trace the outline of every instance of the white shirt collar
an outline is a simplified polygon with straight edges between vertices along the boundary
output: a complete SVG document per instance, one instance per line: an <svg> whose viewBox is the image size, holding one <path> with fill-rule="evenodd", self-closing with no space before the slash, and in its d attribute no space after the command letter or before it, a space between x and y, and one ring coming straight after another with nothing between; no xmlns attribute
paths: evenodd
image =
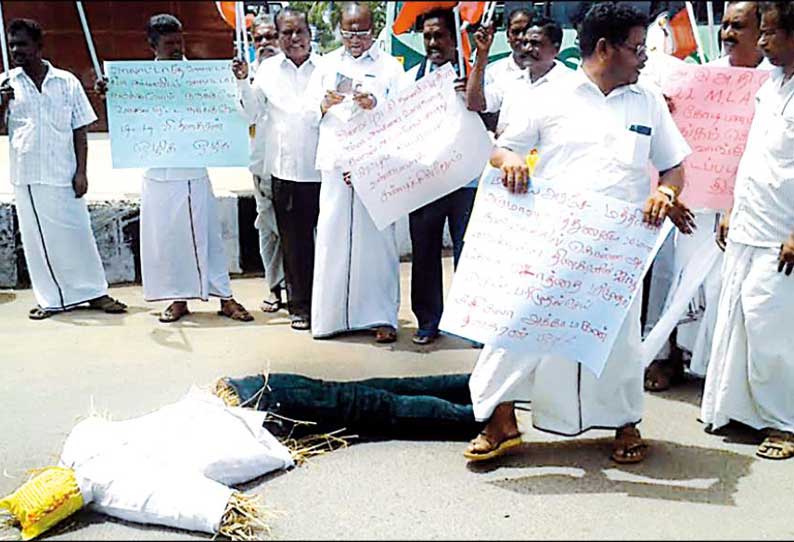
<svg viewBox="0 0 794 542"><path fill-rule="evenodd" d="M63 78L61 71L56 68L47 60L42 59L42 61L48 68L44 78L42 82L42 88L47 81L51 78ZM23 76L32 82L32 80L24 70L22 67L17 67L9 73L9 79L14 78L18 78Z"/></svg>
<svg viewBox="0 0 794 542"><path fill-rule="evenodd" d="M581 65L575 72L574 76L579 79L575 85L577 89L584 87L586 87L606 99L615 98L627 92L632 92L641 94L641 91L636 84L623 85L612 90L608 95L604 95L603 93L596 83L592 81Z"/></svg>
<svg viewBox="0 0 794 542"><path fill-rule="evenodd" d="M312 51L309 56L305 62L299 67L292 61L287 57L285 53L281 52L275 57L282 59L278 62L282 65L289 65L298 68L303 67L306 63L310 63L317 66L318 59L317 55Z"/></svg>

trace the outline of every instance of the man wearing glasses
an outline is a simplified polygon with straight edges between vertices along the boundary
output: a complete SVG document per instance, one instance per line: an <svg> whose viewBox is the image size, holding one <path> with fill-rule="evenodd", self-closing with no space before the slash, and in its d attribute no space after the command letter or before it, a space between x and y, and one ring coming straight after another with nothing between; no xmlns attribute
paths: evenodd
<svg viewBox="0 0 794 542"><path fill-rule="evenodd" d="M565 81L537 90L520 118L511 122L497 142L490 164L502 170L504 184L511 192L526 193L529 181L529 168L525 159L527 151L536 147L540 158L536 176L574 189L591 191L645 207L644 221L659 226L667 215L685 234L691 232L692 214L676 198L683 184L682 162L691 151L674 123L663 99L654 91L636 83L645 60L646 17L631 7L603 2L592 7L584 18L579 34L583 63L581 69ZM512 403L532 401L532 424L539 429L572 437L594 428L617 430L611 458L618 463L635 463L644 460L648 449L636 427L643 415L643 375L640 321L642 295L637 295L622 326L600 379L573 360L551 355L543 356L521 355L508 349L485 346L469 382L476 418L488 422L486 428L471 442L464 455L470 460L489 460L522 443ZM659 189L650 194L649 160L661 172Z"/></svg>
<svg viewBox="0 0 794 542"><path fill-rule="evenodd" d="M352 121L359 111L372 109L391 93L397 91L404 72L397 60L373 47L372 13L366 4L351 2L343 5L340 25L343 47L326 55L310 80L307 103L320 125L316 167L321 171L320 208L317 231L312 306L312 332L315 339L357 330L374 329L376 342L387 343L396 341L397 316L399 305L399 257L394 224L379 232L351 183L351 172L344 172L337 164L339 142L335 132Z"/></svg>

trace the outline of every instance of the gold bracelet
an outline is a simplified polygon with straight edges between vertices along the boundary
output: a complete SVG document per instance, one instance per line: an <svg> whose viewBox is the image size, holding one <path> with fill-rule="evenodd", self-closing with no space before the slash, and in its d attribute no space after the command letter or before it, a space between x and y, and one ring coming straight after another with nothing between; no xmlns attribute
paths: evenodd
<svg viewBox="0 0 794 542"><path fill-rule="evenodd" d="M677 199L677 193L676 188L668 185L659 185L657 189L659 192L668 197L670 204L674 204Z"/></svg>

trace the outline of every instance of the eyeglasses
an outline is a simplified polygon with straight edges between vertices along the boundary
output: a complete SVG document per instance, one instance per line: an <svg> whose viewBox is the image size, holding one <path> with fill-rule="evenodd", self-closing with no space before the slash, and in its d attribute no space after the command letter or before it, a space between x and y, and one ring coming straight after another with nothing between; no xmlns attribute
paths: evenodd
<svg viewBox="0 0 794 542"><path fill-rule="evenodd" d="M342 38L347 39L351 39L355 37L364 38L371 35L372 29L361 31L348 31L342 30L340 31Z"/></svg>
<svg viewBox="0 0 794 542"><path fill-rule="evenodd" d="M635 45L631 45L623 42L620 46L626 48L634 53L638 57L647 52L647 47L645 43Z"/></svg>

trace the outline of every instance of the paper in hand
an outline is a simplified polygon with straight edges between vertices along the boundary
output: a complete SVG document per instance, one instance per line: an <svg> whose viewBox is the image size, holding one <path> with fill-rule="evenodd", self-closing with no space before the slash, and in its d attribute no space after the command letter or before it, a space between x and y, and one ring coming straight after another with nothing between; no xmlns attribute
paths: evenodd
<svg viewBox="0 0 794 542"><path fill-rule="evenodd" d="M338 94L345 95L353 95L353 79L341 73L337 73L336 81L335 90Z"/></svg>

